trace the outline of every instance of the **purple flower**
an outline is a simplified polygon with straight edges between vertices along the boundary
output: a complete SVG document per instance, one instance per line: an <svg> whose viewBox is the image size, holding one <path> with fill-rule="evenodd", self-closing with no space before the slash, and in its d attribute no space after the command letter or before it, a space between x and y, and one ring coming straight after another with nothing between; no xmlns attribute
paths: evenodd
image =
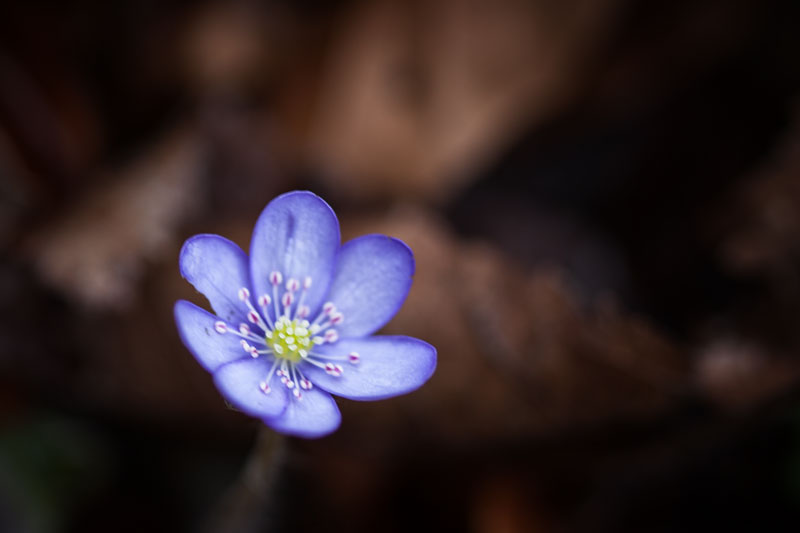
<svg viewBox="0 0 800 533"><path fill-rule="evenodd" d="M371 335L393 317L407 296L415 269L412 251L400 240L381 235L366 235L340 245L339 223L327 202L309 192L294 191L275 198L262 212L254 229L249 258L236 244L218 235L200 234L187 240L180 253L180 267L183 277L208 299L217 316L183 299L175 304L174 313L181 339L203 367L212 373L217 388L232 405L283 433L310 438L323 436L336 430L342 418L332 394L355 400L378 400L414 391L429 379L436 366L436 350L432 345L412 337Z"/></svg>

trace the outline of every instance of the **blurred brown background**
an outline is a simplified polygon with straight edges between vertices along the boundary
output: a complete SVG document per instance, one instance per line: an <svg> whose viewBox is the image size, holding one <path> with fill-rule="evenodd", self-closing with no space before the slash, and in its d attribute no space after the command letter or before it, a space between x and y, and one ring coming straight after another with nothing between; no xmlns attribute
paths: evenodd
<svg viewBox="0 0 800 533"><path fill-rule="evenodd" d="M605 532L796 531L800 522L800 168L800 4L792 1L479 0L63 2L3 2L0 20L0 532L25 533L119 531L333 531ZM417 275L407 304L385 330L424 338L439 349L438 371L426 386L409 396L376 403L339 402L345 419L339 432L320 441L277 440L259 423L227 408L207 375L178 341L171 306L179 297L205 303L177 273L180 243L193 233L222 233L246 248L257 214L277 193L309 188L328 200L340 216L344 238L378 231L406 240L417 256Z"/></svg>

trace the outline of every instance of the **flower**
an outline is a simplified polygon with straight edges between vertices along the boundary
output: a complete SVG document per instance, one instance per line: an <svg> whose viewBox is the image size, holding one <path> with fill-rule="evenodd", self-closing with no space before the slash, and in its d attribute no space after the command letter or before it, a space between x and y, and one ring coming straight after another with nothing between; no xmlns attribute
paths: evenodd
<svg viewBox="0 0 800 533"><path fill-rule="evenodd" d="M371 335L393 318L408 294L415 268L413 253L402 241L382 235L365 235L341 245L337 216L325 201L308 191L295 191L279 196L266 206L254 227L249 258L236 244L218 235L202 234L187 239L179 258L181 275L208 299L217 316L183 299L173 309L181 340L203 367L213 374L214 383L230 404L282 433L310 438L323 436L337 430L342 417L331 394L354 400L377 400L411 392L427 381L436 367L436 349L428 343L411 337Z"/></svg>

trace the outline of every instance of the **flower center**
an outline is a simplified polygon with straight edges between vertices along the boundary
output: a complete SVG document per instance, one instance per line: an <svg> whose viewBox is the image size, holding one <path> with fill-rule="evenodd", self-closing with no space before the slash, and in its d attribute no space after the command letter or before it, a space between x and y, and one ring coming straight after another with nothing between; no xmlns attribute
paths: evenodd
<svg viewBox="0 0 800 533"><path fill-rule="evenodd" d="M315 343L309 328L311 324L306 319L295 319L291 320L284 316L278 319L273 330L266 331L265 338L266 343L272 351L276 358L284 359L296 363L308 355L308 352Z"/></svg>
<svg viewBox="0 0 800 533"><path fill-rule="evenodd" d="M283 296L278 293L283 278L280 272L275 271L270 274L269 279L272 289L272 295L264 293L256 299L260 312L251 302L249 289L245 287L239 289L237 296L247 307L247 320L262 331L263 335L246 323L239 323L238 328L219 319L214 324L214 328L218 334L231 334L241 337L240 343L244 351L253 358L272 357L270 368L264 380L258 385L263 393L268 394L272 391L270 383L273 375L278 376L281 382L299 401L303 396L299 389L311 390L314 384L304 376L302 367L314 366L335 377L341 377L344 370L340 362L347 362L353 365L359 365L360 355L355 352L332 355L313 351L315 345L334 344L340 339L336 328L345 318L332 302L326 302L321 308L317 317L312 321L307 320L311 310L303 303L312 278L306 277L302 283L293 277L287 280ZM302 288L298 300L294 296Z"/></svg>

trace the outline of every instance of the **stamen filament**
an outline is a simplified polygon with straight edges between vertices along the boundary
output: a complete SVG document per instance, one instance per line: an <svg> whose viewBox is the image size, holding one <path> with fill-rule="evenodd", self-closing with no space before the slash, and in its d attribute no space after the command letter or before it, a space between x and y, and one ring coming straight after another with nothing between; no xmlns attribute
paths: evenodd
<svg viewBox="0 0 800 533"><path fill-rule="evenodd" d="M257 311L248 298L244 300L244 301L250 311L248 314L248 319L249 319L265 331L268 329L265 322L258 311Z"/></svg>
<svg viewBox="0 0 800 533"><path fill-rule="evenodd" d="M247 334L243 334L235 328L233 328L229 325L219 320L215 325L215 329L219 334L225 334L229 333L242 338L254 341L263 342L263 338L256 336L251 333ZM224 325L224 329L220 326L220 325Z"/></svg>
<svg viewBox="0 0 800 533"><path fill-rule="evenodd" d="M307 290L304 285L303 291L302 289L299 299L298 297L298 299L297 306L295 310L295 312L292 317L293 321L294 319L303 318L298 316L301 308L304 302L305 297L307 292Z"/></svg>
<svg viewBox="0 0 800 533"><path fill-rule="evenodd" d="M274 325L269 315L268 304L269 306L270 300L269 295L265 294L259 298L259 303L261 308L263 312L263 316L266 321L268 325L270 330L274 329Z"/></svg>
<svg viewBox="0 0 800 533"><path fill-rule="evenodd" d="M349 356L331 356L317 353L313 352L308 353L308 357L313 357L321 359L328 361L345 361L349 360Z"/></svg>
<svg viewBox="0 0 800 533"><path fill-rule="evenodd" d="M273 284L273 291L272 289L273 294L272 301L273 299L274 314L276 322L280 316L278 302L278 293L277 284Z"/></svg>
<svg viewBox="0 0 800 533"><path fill-rule="evenodd" d="M261 384L261 389L265 394L269 394L271 390L269 383L278 365L279 361L277 358L275 358L268 374L264 381Z"/></svg>
<svg viewBox="0 0 800 533"><path fill-rule="evenodd" d="M329 375L338 378L343 374L342 360L356 365L361 357L355 352L345 355L328 355L311 351L314 346L336 343L340 337L335 327L345 319L332 302L326 302L312 323L307 320L310 310L305 302L312 278L306 277L302 282L290 277L283 286L280 271L272 271L269 276L269 281L272 286L272 297L266 292L256 299L260 312L250 300L250 291L246 288L240 288L238 296L248 307L247 320L263 329L263 336L255 335L247 323L240 324L238 330L220 320L214 323L214 328L219 334L232 333L241 338L242 348L254 358L264 355L272 356L272 360L269 371L264 381L260 382L259 387L266 395L271 392L270 381L277 374L281 382L299 401L302 397L301 390L311 390L314 386L301 369L301 363L305 362L323 370Z"/></svg>
<svg viewBox="0 0 800 533"><path fill-rule="evenodd" d="M291 364L291 372L292 378L294 385L293 393L297 399L301 399L302 394L300 392L300 385L298 382L296 371L296 364Z"/></svg>
<svg viewBox="0 0 800 533"><path fill-rule="evenodd" d="M335 305L331 302L326 302L323 306L318 315L312 322L312 326L319 324L320 320L321 320L327 316L330 316L335 310Z"/></svg>

